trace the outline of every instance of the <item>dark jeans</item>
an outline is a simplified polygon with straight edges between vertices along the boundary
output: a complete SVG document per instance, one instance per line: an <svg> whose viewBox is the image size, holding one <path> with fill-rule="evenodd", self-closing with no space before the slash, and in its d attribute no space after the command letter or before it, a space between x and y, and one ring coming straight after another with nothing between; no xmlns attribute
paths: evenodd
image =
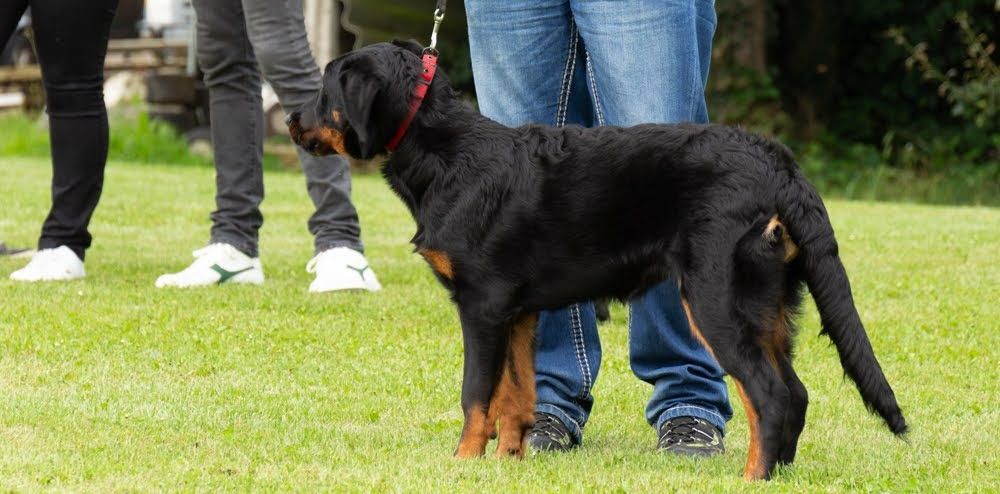
<svg viewBox="0 0 1000 494"><path fill-rule="evenodd" d="M118 0L1 0L0 5L0 45L7 43L26 7L31 7L34 32L47 100L53 170L51 193L52 207L43 225L39 242L40 249L68 246L82 259L92 240L87 227L101 195L108 148L108 122L103 97L103 69L110 27Z"/></svg>
<svg viewBox="0 0 1000 494"><path fill-rule="evenodd" d="M211 241L228 243L254 258L258 255L258 231L264 221L259 208L264 196L262 165L264 121L261 97L261 73L267 78L286 111L296 109L314 96L321 86L320 73L312 57L305 32L301 0L193 0L197 16L198 59L209 89L217 184L216 209L211 215L212 223ZM356 211L350 200L351 180L348 162L340 156L316 157L299 150L299 156L305 173L308 192L317 210L308 221L309 231L314 235L316 252L342 246L361 251L360 228Z"/></svg>

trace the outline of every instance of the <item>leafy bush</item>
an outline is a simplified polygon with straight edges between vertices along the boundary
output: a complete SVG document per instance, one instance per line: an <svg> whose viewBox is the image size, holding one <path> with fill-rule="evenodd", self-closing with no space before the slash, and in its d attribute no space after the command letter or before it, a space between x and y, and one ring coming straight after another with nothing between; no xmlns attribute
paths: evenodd
<svg viewBox="0 0 1000 494"><path fill-rule="evenodd" d="M952 132L948 135L935 137L928 144L954 149L969 148L960 159L973 160L983 156L993 160L1000 160L1000 68L992 58L997 46L986 34L975 32L967 12L959 12L953 20L959 28L967 52L960 68L941 69L934 61L927 42L912 43L902 28L892 28L886 33L897 45L906 49L910 54L905 62L907 69L919 71L923 80L937 84L937 94L949 103L951 116L974 125L976 130L964 126L962 135ZM887 135L885 148L892 151L894 135ZM934 149L929 149L926 155L935 157ZM914 140L922 144L918 135Z"/></svg>

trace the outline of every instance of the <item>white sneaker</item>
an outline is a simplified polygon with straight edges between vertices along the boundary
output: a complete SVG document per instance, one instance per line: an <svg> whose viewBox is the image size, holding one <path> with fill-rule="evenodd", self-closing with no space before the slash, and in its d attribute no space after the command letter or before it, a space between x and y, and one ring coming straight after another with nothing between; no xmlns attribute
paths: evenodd
<svg viewBox="0 0 1000 494"><path fill-rule="evenodd" d="M84 262L69 248L65 246L51 249L43 249L34 253L30 262L23 268L14 272L9 276L12 280L33 282L38 281L63 281L81 278L85 276Z"/></svg>
<svg viewBox="0 0 1000 494"><path fill-rule="evenodd" d="M307 266L307 272L315 273L316 277L309 287L309 292L325 292L339 290L363 289L370 291L379 291L381 287L374 272L361 252L345 247L338 247L323 251L310 260Z"/></svg>
<svg viewBox="0 0 1000 494"><path fill-rule="evenodd" d="M215 243L194 251L193 255L196 259L192 264L181 272L161 275L155 282L155 287L192 287L228 283L263 284L264 276L261 263L259 258L251 258L238 250L230 244L220 243Z"/></svg>

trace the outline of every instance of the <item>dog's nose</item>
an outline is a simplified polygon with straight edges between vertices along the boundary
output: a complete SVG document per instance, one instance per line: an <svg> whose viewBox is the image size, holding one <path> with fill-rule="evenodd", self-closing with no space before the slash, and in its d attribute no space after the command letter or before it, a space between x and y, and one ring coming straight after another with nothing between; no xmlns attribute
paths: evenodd
<svg viewBox="0 0 1000 494"><path fill-rule="evenodd" d="M300 112L296 111L288 115L285 121L285 125L290 125L300 120L301 114Z"/></svg>

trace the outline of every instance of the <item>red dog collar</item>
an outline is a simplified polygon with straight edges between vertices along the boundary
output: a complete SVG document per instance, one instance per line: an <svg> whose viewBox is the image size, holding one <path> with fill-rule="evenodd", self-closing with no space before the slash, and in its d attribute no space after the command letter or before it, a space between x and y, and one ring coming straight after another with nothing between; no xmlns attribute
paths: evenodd
<svg viewBox="0 0 1000 494"><path fill-rule="evenodd" d="M419 109L433 79L436 70L437 62L437 55L426 50L422 57L423 72L418 80L413 92L408 114L403 120L393 137L385 147L391 152L395 151L405 134Z"/></svg>

